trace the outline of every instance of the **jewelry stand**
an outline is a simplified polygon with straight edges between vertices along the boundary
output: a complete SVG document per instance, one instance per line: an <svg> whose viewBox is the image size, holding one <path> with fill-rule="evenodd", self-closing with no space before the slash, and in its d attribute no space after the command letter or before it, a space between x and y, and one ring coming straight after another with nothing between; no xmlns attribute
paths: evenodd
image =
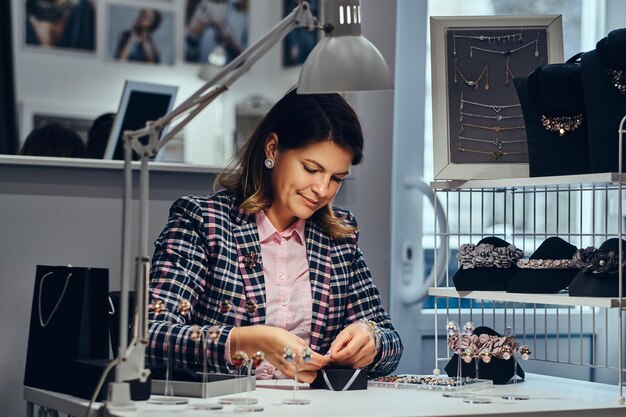
<svg viewBox="0 0 626 417"><path fill-rule="evenodd" d="M462 366L462 361L469 363L476 357L470 348L462 349L463 336L470 337L473 333L474 329L474 325L471 321L464 324L462 335L459 331L459 326L454 322L452 321L447 324L447 331L448 337L456 335L458 336L457 342L458 342L457 348L455 352L457 355L458 360L457 369L457 379L459 386L463 387ZM443 392L441 396L448 398L475 398L476 394L459 391L455 391L453 392ZM476 374L478 374L478 366L476 363Z"/></svg>
<svg viewBox="0 0 626 417"><path fill-rule="evenodd" d="M247 382L248 388L248 392L251 391L250 381L251 377L251 372L248 355L243 351L236 350L234 354L232 355L231 360L236 369L236 375L237 379L242 379L242 367L247 364L248 372L247 371L248 378ZM257 398L251 398L249 394L245 397L239 397L223 398L219 400L219 404L227 404L245 406L250 406L258 403ZM251 300L247 300L244 306L244 310L249 317L256 313L257 307L256 303ZM242 324L240 319L238 324L236 319L235 327L237 327ZM236 346L238 349L239 345L238 340L236 340ZM253 411L262 411L262 407L261 410L250 410ZM226 309L223 304L221 308ZM229 306L228 311L231 310Z"/></svg>
<svg viewBox="0 0 626 417"><path fill-rule="evenodd" d="M527 395L520 394L514 393L508 393L500 395L502 399L513 401L528 400L531 398ZM519 350L520 355L523 360L527 360L531 353L531 349L526 345L522 345ZM517 384L517 370L518 362L516 356L516 352L511 356L514 361L513 386Z"/></svg>
<svg viewBox="0 0 626 417"><path fill-rule="evenodd" d="M185 405L189 403L189 399L174 396L173 386L171 382L173 371L172 344L171 336L173 324L171 314L168 318L168 328L165 339L168 344L166 360L166 369L164 395L157 398L151 398L146 402L152 405L176 407ZM166 311L162 300L156 299L152 305L155 317L160 314ZM182 300L179 306L179 310L181 314L186 314L190 307L188 300Z"/></svg>
<svg viewBox="0 0 626 417"><path fill-rule="evenodd" d="M257 400L250 397L252 389L251 384L251 380L253 375L252 370L257 368L261 363L264 359L264 355L262 351L257 351L251 358L247 364L248 368L247 387L247 398L246 396L247 404L239 406L234 409L235 412L259 412L264 410L264 407L257 404Z"/></svg>
<svg viewBox="0 0 626 417"><path fill-rule="evenodd" d="M306 363L310 362L312 358L312 350L308 347L303 350L302 355L294 355L293 351L289 348L285 348L283 355L284 359L289 363L296 361L295 366L295 376L294 374L295 383L293 389L293 394L292 398L282 400L282 404L289 405L305 405L310 404L310 400L307 399L297 398L297 394L299 391L298 373L300 364L300 359Z"/></svg>
<svg viewBox="0 0 626 417"><path fill-rule="evenodd" d="M203 370L202 393L202 402L190 404L188 408L192 410L218 410L223 408L222 404L211 402L204 402L209 398L208 391L208 368L207 364L208 344L208 339L213 345L219 337L220 333L219 327L215 326L208 327L206 335L198 325L193 327L191 336L193 340L198 341L197 337L202 340L203 348Z"/></svg>

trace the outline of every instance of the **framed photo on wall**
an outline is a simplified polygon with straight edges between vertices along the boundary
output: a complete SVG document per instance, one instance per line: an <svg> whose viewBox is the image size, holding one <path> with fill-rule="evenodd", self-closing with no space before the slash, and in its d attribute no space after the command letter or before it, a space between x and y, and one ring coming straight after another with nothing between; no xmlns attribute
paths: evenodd
<svg viewBox="0 0 626 417"><path fill-rule="evenodd" d="M474 179L524 177L528 176L528 152L523 114L513 81L514 77L525 77L541 65L563 61L563 43L561 15L547 15L543 16L482 16L460 17L430 17L432 78L434 174L435 179L465 180Z"/></svg>
<svg viewBox="0 0 626 417"><path fill-rule="evenodd" d="M303 28L296 28L288 33L285 37L282 43L282 61L284 67L290 67L302 65L310 53L318 42L319 31L308 31ZM299 0L284 0L284 10L283 17L286 17L299 4ZM309 0L312 14L315 16L319 16L318 0Z"/></svg>
<svg viewBox="0 0 626 417"><path fill-rule="evenodd" d="M159 64L166 64L170 65L174 63L174 12L158 8L158 3L145 3L145 6L116 4L112 3L108 5L106 34L107 40L107 54L109 59L120 62L133 62L158 65Z"/></svg>
<svg viewBox="0 0 626 417"><path fill-rule="evenodd" d="M96 42L96 0L60 0L54 1L32 0L22 0L23 13L21 17L23 28L22 32L25 46L48 51L52 50L78 52L95 54Z"/></svg>
<svg viewBox="0 0 626 417"><path fill-rule="evenodd" d="M229 63L248 47L249 18L249 0L185 0L185 23L184 50L185 61L192 63L208 63L217 67L222 67Z"/></svg>

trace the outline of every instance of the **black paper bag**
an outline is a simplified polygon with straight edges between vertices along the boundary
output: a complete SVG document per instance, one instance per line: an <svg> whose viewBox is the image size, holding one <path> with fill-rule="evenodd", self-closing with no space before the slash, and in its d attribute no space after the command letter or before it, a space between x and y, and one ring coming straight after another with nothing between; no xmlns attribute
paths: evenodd
<svg viewBox="0 0 626 417"><path fill-rule="evenodd" d="M104 362L109 358L109 345L108 322L109 309L108 294L108 269L65 266L46 266L37 266L28 342L24 385L32 387L61 392L86 398L90 396L97 383L98 371L91 372L92 378L86 375L80 363L97 360Z"/></svg>

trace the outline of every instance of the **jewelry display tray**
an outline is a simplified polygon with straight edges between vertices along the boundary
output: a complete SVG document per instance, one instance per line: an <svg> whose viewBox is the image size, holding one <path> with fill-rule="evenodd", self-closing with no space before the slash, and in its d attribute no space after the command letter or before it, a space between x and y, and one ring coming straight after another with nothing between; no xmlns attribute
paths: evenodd
<svg viewBox="0 0 626 417"><path fill-rule="evenodd" d="M197 398L207 398L244 392L248 390L249 386L251 391L256 389L256 379L254 375L250 377L212 373L207 375L206 389L203 393L203 381L182 381L178 380L170 381L173 391L173 395L177 396ZM156 395L165 395L165 380L157 379L152 379L151 394Z"/></svg>
<svg viewBox="0 0 626 417"><path fill-rule="evenodd" d="M439 384L427 384L403 382L388 382L372 380L368 381L368 387L379 387L403 389L412 389L438 391L456 392L457 391L473 391L491 388L493 385L493 381L489 380L470 378L463 378L464 381L462 385L453 386L451 385L447 385L442 381L456 380L456 377L436 377L443 382ZM410 377L423 378L434 377L431 375L422 375L402 374L397 377Z"/></svg>

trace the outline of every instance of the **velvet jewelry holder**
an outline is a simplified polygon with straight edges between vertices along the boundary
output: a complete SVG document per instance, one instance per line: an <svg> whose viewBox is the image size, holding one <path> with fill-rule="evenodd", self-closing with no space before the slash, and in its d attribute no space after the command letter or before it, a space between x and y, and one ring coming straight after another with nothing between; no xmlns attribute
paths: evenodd
<svg viewBox="0 0 626 417"><path fill-rule="evenodd" d="M576 268L518 268L505 291L515 293L530 293L553 294L567 288L570 283L579 270ZM576 251L576 246L572 245L558 237L550 237L543 242L530 257L530 259L544 260L567 259L571 259Z"/></svg>
<svg viewBox="0 0 626 417"><path fill-rule="evenodd" d="M324 389L334 391L363 390L367 388L368 379L367 376L367 371L363 369L345 368L324 368L318 372L316 379L309 385L313 389Z"/></svg>
<svg viewBox="0 0 626 417"><path fill-rule="evenodd" d="M580 66L574 62L576 56L566 63L545 65L537 68L526 78L515 78L514 82L522 108L526 130L528 146L529 173L531 177L590 173L587 133L587 127L583 89Z"/></svg>
<svg viewBox="0 0 626 417"><path fill-rule="evenodd" d="M453 276L454 285L457 291L502 291L506 290L508 283L518 269L514 262L509 268L484 267L478 267L467 269L460 268ZM495 237L487 237L480 240L477 245L484 243L493 245L495 247L508 247L510 244L502 239Z"/></svg>
<svg viewBox="0 0 626 417"><path fill-rule="evenodd" d="M478 368L478 378L492 380L495 385L502 385L506 384L514 377L515 365L513 358L507 360L493 357L489 363L485 363L479 359ZM466 363L461 359L461 376L464 377L476 378L476 365L474 362ZM456 377L458 368L458 353L455 353L446 365L444 369L449 377ZM489 327L481 326L474 329L474 334L478 335L485 334L492 336L499 336L501 335ZM517 375L524 381L525 374L518 362L517 371Z"/></svg>
<svg viewBox="0 0 626 417"><path fill-rule="evenodd" d="M569 285L569 296L597 297L619 297L619 271L611 272L599 273L592 270L586 271L581 269ZM597 250L606 253L613 252L617 258L619 251L619 238L613 238L604 242ZM626 297L626 287L624 284L622 290L622 295ZM622 240L622 250L626 250L626 241Z"/></svg>
<svg viewBox="0 0 626 417"><path fill-rule="evenodd" d="M618 172L618 131L620 122L626 113L626 29L619 29L611 32L597 43L595 50L585 53L581 59L581 66L588 124L590 160L592 172ZM626 157L622 155L623 164L626 168Z"/></svg>

